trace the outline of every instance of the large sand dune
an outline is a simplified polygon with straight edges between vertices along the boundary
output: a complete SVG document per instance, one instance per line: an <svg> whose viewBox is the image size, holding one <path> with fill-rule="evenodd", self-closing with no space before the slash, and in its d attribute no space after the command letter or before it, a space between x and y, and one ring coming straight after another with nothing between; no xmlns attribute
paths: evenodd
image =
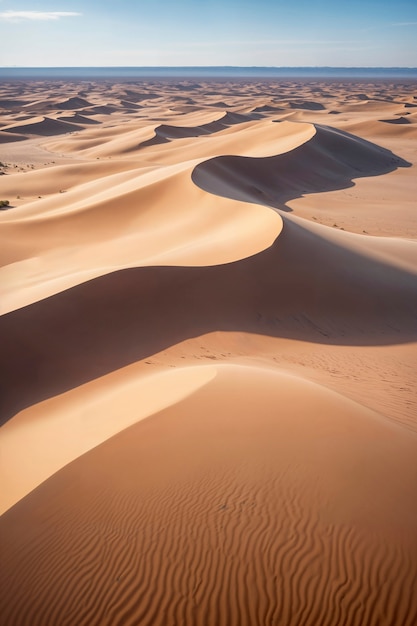
<svg viewBox="0 0 417 626"><path fill-rule="evenodd" d="M0 622L9 625L236 624L413 626L417 621L417 373L417 216L415 84L238 81L117 83L5 83L0 90L1 198L10 202L0 214L1 352L0 511Z"/></svg>

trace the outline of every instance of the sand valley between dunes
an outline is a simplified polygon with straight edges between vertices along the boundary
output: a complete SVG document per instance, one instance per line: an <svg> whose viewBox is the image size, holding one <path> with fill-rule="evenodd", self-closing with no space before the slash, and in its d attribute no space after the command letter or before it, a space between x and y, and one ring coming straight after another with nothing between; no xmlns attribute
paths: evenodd
<svg viewBox="0 0 417 626"><path fill-rule="evenodd" d="M5 626L174 626L414 626L417 619L417 84L410 81L144 79L140 81L4 81L0 88L0 200L10 203L0 211L1 404L0 423L0 623Z"/></svg>

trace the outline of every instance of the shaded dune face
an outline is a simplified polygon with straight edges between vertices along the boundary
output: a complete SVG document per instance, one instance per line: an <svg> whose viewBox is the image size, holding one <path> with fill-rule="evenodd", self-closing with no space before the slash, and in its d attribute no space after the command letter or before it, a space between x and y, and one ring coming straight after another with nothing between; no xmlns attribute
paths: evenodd
<svg viewBox="0 0 417 626"><path fill-rule="evenodd" d="M155 130L155 137L141 143L139 147L143 148L169 142L176 139L191 137L197 137L212 134L226 129L233 125L248 122L253 120L253 116L241 115L234 113L226 112L221 118L215 121L193 127L187 126L182 127L178 126L162 125L158 126Z"/></svg>
<svg viewBox="0 0 417 626"><path fill-rule="evenodd" d="M99 121L90 119L79 113L72 113L71 115L67 116L61 116L57 119L68 122L73 123L85 124L89 125L94 124L99 124L100 122Z"/></svg>
<svg viewBox="0 0 417 626"><path fill-rule="evenodd" d="M391 172L400 167L411 167L410 163L387 150L349 133L316 124L316 134L310 140L290 152L276 156L259 159L247 157L231 156L221 156L201 163L193 170L192 180L205 191L244 201L257 202L284 209L287 202L304 194L335 190L353 186L353 179L369 176L377 176Z"/></svg>
<svg viewBox="0 0 417 626"><path fill-rule="evenodd" d="M91 106L91 103L84 99L79 97L73 97L64 101L57 103L56 107L61 110L75 110Z"/></svg>
<svg viewBox="0 0 417 626"><path fill-rule="evenodd" d="M5 131L0 132L0 144L20 141L24 141L27 137L23 135L19 135Z"/></svg>
<svg viewBox="0 0 417 626"><path fill-rule="evenodd" d="M271 248L248 259L221 266L197 268L166 267L129 269L103 276L3 316L0 321L3 342L1 375L4 386L3 408L6 419L22 408L160 351L188 338L215 331L241 331L336 344L377 345L416 340L416 276L378 260L355 253L304 228L300 224L286 221L282 233ZM401 334L392 328L400 324Z"/></svg>
<svg viewBox="0 0 417 626"><path fill-rule="evenodd" d="M43 120L32 123L18 125L6 128L6 132L10 133L25 134L34 134L42 136L49 136L60 135L64 133L71 132L84 129L79 124L58 120L46 117Z"/></svg>

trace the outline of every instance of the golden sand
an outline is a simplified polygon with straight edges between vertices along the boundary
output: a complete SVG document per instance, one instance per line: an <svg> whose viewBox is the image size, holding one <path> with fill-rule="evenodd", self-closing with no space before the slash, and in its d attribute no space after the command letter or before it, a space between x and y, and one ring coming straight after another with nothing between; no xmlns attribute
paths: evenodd
<svg viewBox="0 0 417 626"><path fill-rule="evenodd" d="M127 83L5 83L1 86L0 199L10 203L0 214L1 361L0 504L0 622L9 625L152 625L413 626L417 621L417 376L416 372L417 310L417 105L415 84L308 81L171 81Z"/></svg>

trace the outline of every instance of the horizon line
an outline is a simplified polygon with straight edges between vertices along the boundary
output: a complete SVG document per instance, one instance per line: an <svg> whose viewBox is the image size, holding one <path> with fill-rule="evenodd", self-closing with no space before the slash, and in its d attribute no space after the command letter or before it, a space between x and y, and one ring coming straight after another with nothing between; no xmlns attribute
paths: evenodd
<svg viewBox="0 0 417 626"><path fill-rule="evenodd" d="M282 65L197 65L75 65L49 66L9 65L0 65L0 69L106 69L110 68L115 69L125 69L127 68L138 69L211 69L215 68L222 69L417 69L417 66L367 66L345 65L341 66L325 65L296 65L292 66Z"/></svg>

